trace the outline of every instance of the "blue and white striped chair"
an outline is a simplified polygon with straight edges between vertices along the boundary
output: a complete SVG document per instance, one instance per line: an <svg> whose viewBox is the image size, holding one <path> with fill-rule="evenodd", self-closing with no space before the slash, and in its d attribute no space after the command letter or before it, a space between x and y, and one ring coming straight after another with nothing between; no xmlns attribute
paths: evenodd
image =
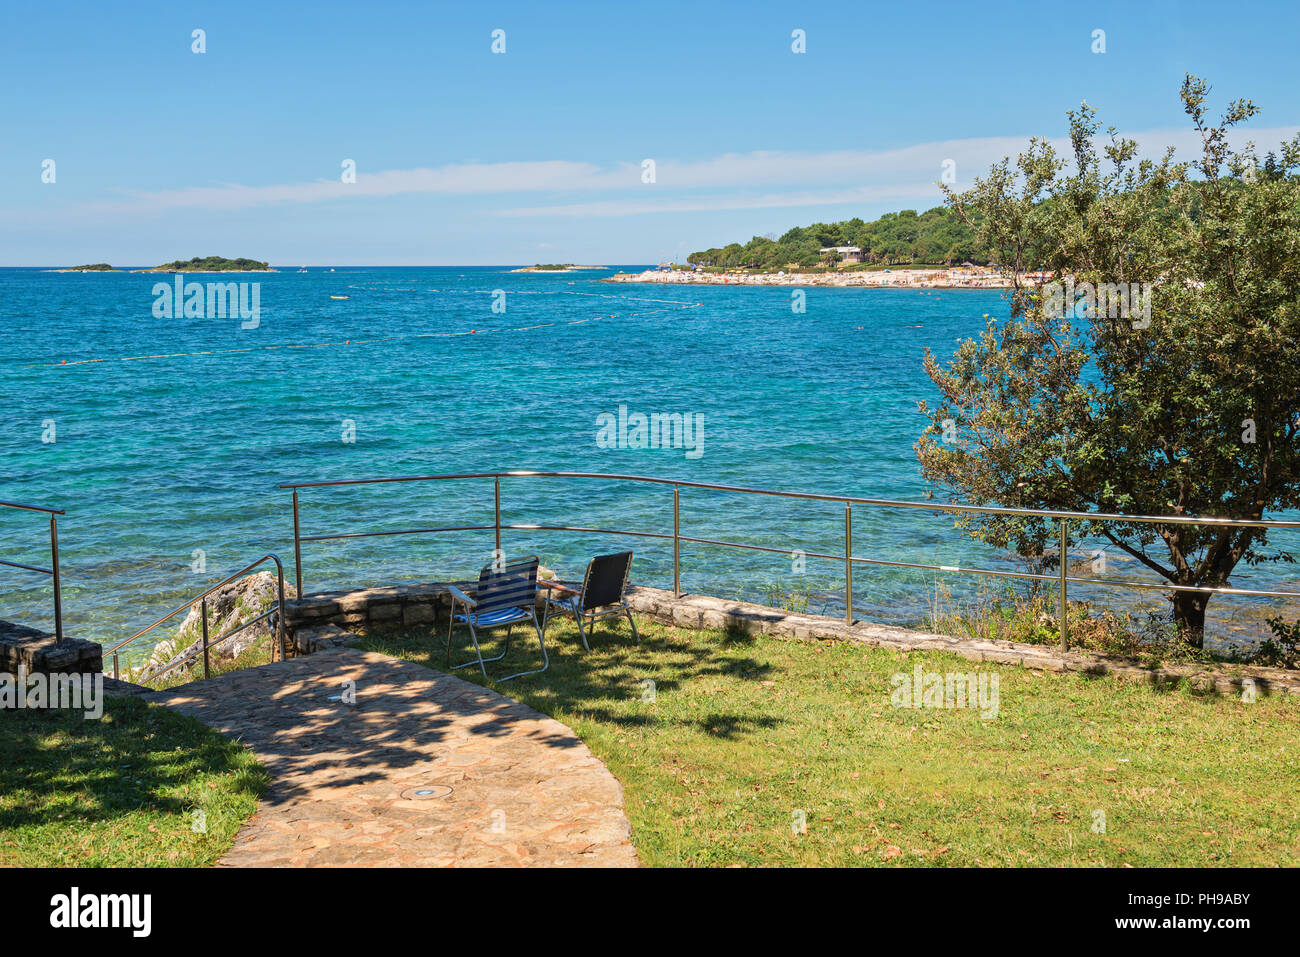
<svg viewBox="0 0 1300 957"><path fill-rule="evenodd" d="M549 658L545 647L543 629L537 618L536 606L539 557L532 556L500 565L489 565L481 570L475 597L471 598L458 588L449 586L452 601L446 652L446 662L449 670L456 670L477 663L486 680L485 662L502 660L508 653L510 637L514 624L530 620L536 631L543 657L543 668L512 674L497 680L505 681L525 675L541 673L549 667ZM477 658L453 666L449 665L452 632L456 624L468 625ZM477 630L507 626L505 648L500 655L484 659L478 641ZM457 606L463 607L463 612L457 613Z"/></svg>

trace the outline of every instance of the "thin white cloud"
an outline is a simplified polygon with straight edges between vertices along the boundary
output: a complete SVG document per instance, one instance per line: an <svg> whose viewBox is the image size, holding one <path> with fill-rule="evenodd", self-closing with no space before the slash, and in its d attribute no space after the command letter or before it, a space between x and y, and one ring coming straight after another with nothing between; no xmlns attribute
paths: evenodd
<svg viewBox="0 0 1300 957"><path fill-rule="evenodd" d="M304 183L256 186L236 184L157 191L128 192L120 199L83 205L63 212L75 214L148 215L179 209L238 210L270 205L319 203L416 194L455 196L537 194L623 193L613 200L542 204L490 211L499 216L603 216L872 202L910 201L940 198L935 186L948 160L954 164L959 186L1026 145L1028 137L1004 136L931 142L878 151L753 151L690 161L654 157L655 183L642 183L642 159L604 165L562 160L453 164L435 168L365 172L363 161L354 183L323 179ZM1183 158L1194 156L1200 144L1193 130L1155 130L1134 135L1149 156L1172 144ZM1264 151L1295 135L1297 126L1234 132L1234 146L1250 138ZM1069 150L1064 138L1051 141L1061 152ZM756 196L746 190L766 189Z"/></svg>
<svg viewBox="0 0 1300 957"><path fill-rule="evenodd" d="M880 152L777 153L727 154L704 162L658 165L656 183L642 185L640 197L606 201L520 207L494 211L494 215L522 217L549 216L597 217L885 202L941 201L942 195L935 183L950 160L960 188L1007 156L1014 156L1026 147L1029 137L997 137L935 142ZM873 185L819 192L805 190L754 195L717 194L676 198L670 192L674 188L745 187L767 184L849 183L868 179ZM1182 160L1199 154L1200 136L1193 130L1156 130L1133 135L1143 155L1156 157L1171 145ZM1229 142L1239 149L1252 140L1261 154L1298 134L1298 126L1231 132ZM1058 153L1070 156L1070 141L1065 137L1049 140Z"/></svg>
<svg viewBox="0 0 1300 957"><path fill-rule="evenodd" d="M323 179L307 183L252 186L237 184L148 192L130 191L121 199L83 207L89 212L164 212L178 208L241 209L274 204L327 202L367 197L387 197L405 194L469 195L527 193L582 193L644 190L641 159L602 167L592 163L564 161L530 161L488 164L464 164L373 173L358 171L355 184ZM726 154L694 162L655 157L655 187L664 190L734 189L784 185L801 187L851 187L866 181L909 181L914 186L938 180L944 159L987 165L987 160L1021 148L1027 140L1016 136L922 144L889 151L831 151L827 152L761 151Z"/></svg>
<svg viewBox="0 0 1300 957"><path fill-rule="evenodd" d="M777 193L731 196L703 196L674 199L670 197L603 201L574 204L515 208L493 211L493 215L515 217L561 216L576 217L600 217L649 214L815 206L891 201L929 200L937 204L943 199L940 191L932 185L862 187L835 191Z"/></svg>
<svg viewBox="0 0 1300 957"><path fill-rule="evenodd" d="M540 161L487 164L456 164L433 169L392 170L369 174L358 171L355 183L345 183L340 179L255 187L236 184L150 192L129 192L123 200L92 204L91 209L98 212L165 211L179 208L242 209L271 204L324 202L366 197L386 197L411 193L474 194L571 190L604 173L594 164L562 161Z"/></svg>

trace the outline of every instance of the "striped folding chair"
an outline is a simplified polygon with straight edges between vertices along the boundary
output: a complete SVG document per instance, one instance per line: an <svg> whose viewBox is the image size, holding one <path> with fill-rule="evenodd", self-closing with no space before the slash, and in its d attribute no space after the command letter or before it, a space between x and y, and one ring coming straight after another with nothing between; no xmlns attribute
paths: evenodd
<svg viewBox="0 0 1300 957"><path fill-rule="evenodd" d="M542 628L544 632L548 619L555 614L571 613L574 617L585 649L590 651L586 632L593 629L597 620L625 614L638 644L639 638L625 595L633 553L628 551L620 553L595 557L588 564L581 592L558 583L544 582L547 592ZM584 615L589 621L584 630Z"/></svg>
<svg viewBox="0 0 1300 957"><path fill-rule="evenodd" d="M532 556L501 565L490 565L481 570L474 599L454 586L449 586L452 602L445 659L449 670L456 670L477 663L486 680L487 676L485 663L500 660L508 654L511 634L515 624L530 620L537 634L544 661L542 669L519 672L497 680L504 681L525 675L541 673L550 666L544 642L544 630L536 615L536 604L539 557ZM450 666L450 652L453 628L457 624L468 625L477 658ZM477 635L478 630L501 627L507 626L505 648L500 655L485 659L482 655Z"/></svg>

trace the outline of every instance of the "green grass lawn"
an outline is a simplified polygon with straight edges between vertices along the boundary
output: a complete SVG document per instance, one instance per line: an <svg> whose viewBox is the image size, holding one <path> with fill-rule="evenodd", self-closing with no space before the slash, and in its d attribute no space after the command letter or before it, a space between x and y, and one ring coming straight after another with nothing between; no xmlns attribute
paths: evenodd
<svg viewBox="0 0 1300 957"><path fill-rule="evenodd" d="M1300 703L1294 698L1261 698L1253 703L1069 674L1046 673L932 653L903 654L846 643L807 643L641 624L643 644L635 647L627 627L598 627L591 654L584 654L571 621L550 627L551 670L494 687L571 726L622 783L636 847L646 865L1044 866L1260 866L1300 864ZM998 717L983 719L978 710L894 708L891 675L911 672L918 662L928 672L990 672L999 675ZM426 633L368 635L365 647L441 669L445 630L433 638ZM517 637L507 665L524 666L540 657ZM476 668L457 673L482 683Z"/></svg>
<svg viewBox="0 0 1300 957"><path fill-rule="evenodd" d="M86 720L79 710L0 710L0 866L207 866L228 849L240 825L251 815L268 779L249 751L191 718L130 698L107 698L101 720Z"/></svg>

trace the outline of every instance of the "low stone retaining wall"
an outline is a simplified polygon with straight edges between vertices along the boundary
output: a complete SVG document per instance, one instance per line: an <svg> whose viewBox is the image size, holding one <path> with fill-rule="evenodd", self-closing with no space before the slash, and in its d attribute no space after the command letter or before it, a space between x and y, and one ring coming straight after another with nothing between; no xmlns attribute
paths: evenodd
<svg viewBox="0 0 1300 957"><path fill-rule="evenodd" d="M848 625L844 620L791 612L754 604L691 594L676 599L670 591L642 586L628 588L628 602L636 613L665 624L687 628L716 628L802 640L845 640L903 651L921 650L946 651L974 661L986 661L1053 671L1073 671L1171 687L1185 681L1198 691L1239 695L1250 680L1259 694L1300 694L1300 672L1284 669L1222 664L1171 664L1152 666L1135 659L1073 651L1062 653L1049 646L953 637L863 621ZM345 643L356 637L349 630L361 626L434 627L435 621L445 623L451 605L447 582L322 593L287 602L286 629L294 653L303 654ZM455 586L472 595L474 583L454 581Z"/></svg>
<svg viewBox="0 0 1300 957"><path fill-rule="evenodd" d="M431 583L315 593L295 600L286 600L285 626L288 644L294 654L306 654L343 644L352 639L351 629L364 626L392 627L409 629L422 626L432 628L436 620L446 622L451 602L448 586L454 585L472 595L475 585L469 582Z"/></svg>
<svg viewBox="0 0 1300 957"><path fill-rule="evenodd" d="M872 646L906 651L917 650L947 651L974 661L987 661L1053 671L1075 671L1096 675L1105 675L1162 686L1174 686L1186 680L1196 691L1239 694L1250 680L1259 694L1287 693L1300 696L1300 673L1292 670L1238 665L1193 663L1152 666L1135 659L1073 651L1063 653L1050 646L960 638L865 622L856 622L851 626L839 619L788 612L764 606L689 594L676 599L670 591L642 586L628 589L629 603L635 612L665 624L681 627L733 629L752 634L768 634L800 640L849 640Z"/></svg>
<svg viewBox="0 0 1300 957"><path fill-rule="evenodd" d="M64 635L63 643L57 643L55 635L29 627L0 620L0 672L16 674L20 665L28 673L97 673L103 671L102 646L97 643Z"/></svg>

